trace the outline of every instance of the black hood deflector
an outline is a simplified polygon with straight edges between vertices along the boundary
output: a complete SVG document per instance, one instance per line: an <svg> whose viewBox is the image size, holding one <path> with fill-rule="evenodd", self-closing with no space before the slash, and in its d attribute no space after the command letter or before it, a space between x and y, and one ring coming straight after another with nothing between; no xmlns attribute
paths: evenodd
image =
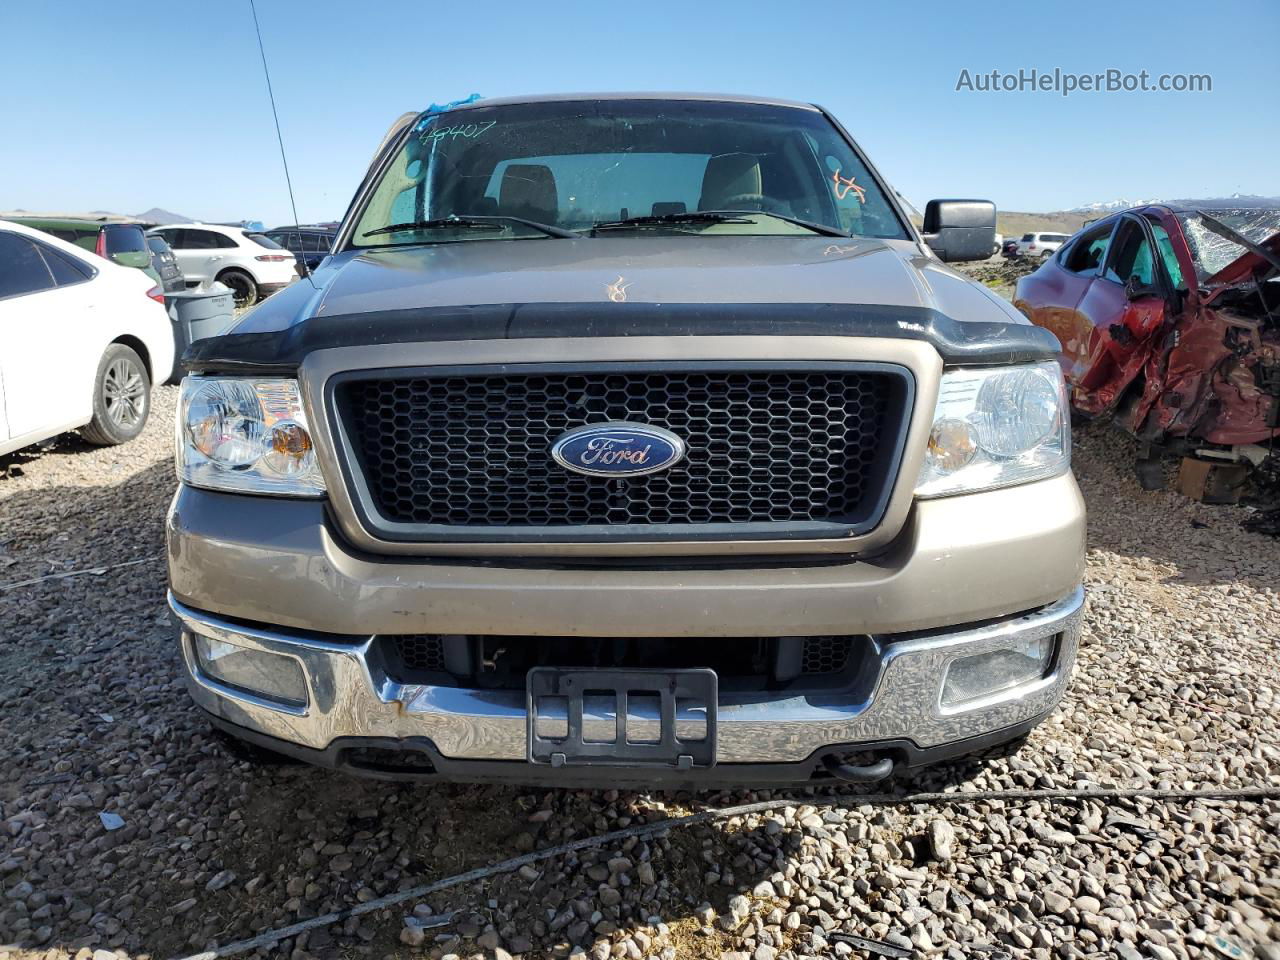
<svg viewBox="0 0 1280 960"><path fill-rule="evenodd" d="M931 343L947 365L990 365L1055 359L1060 348L1057 339L1047 330L1027 323L958 321L925 307L807 303L591 303L571 302L434 307L314 317L279 331L225 335L196 341L184 353L183 364L187 372L284 374L295 370L310 352L326 349L398 343L545 338L606 338L652 336L831 336L909 339Z"/></svg>

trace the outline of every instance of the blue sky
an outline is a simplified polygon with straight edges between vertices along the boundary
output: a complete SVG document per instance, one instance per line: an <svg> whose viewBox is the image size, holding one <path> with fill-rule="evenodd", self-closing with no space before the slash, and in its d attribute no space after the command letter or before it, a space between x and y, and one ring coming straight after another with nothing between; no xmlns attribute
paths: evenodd
<svg viewBox="0 0 1280 960"><path fill-rule="evenodd" d="M1274 43L1280 32L1280 3L1268 0L1127 5L1119 3L913 4L717 2L570 3L294 2L259 0L260 17L302 221L339 218L387 125L403 111L466 96L590 90L706 90L763 94L822 103L841 119L891 182L918 207L934 196L984 196L1004 209L1046 211L1097 200L1279 193L1280 121L1274 101L1280 78ZM0 110L0 208L134 211L157 205L198 218L292 222L247 0L0 3L4 105ZM1016 73L1020 69L1210 74L1211 93L957 93L960 71Z"/></svg>

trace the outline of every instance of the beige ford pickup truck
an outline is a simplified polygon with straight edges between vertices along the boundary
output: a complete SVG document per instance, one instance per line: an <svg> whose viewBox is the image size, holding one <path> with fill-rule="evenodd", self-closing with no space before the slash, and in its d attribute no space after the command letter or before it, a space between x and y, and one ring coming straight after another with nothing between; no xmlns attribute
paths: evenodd
<svg viewBox="0 0 1280 960"><path fill-rule="evenodd" d="M167 519L170 595L191 695L219 731L269 752L369 776L576 785L711 786L865 781L1017 739L1055 708L1070 677L1081 625L1084 507L1070 468L1069 422L1054 337L945 263L990 255L995 209L983 200L933 200L918 232L890 188L837 121L819 106L757 98L667 94L587 95L468 101L401 117L381 145L320 268L187 353L177 425L178 490Z"/></svg>

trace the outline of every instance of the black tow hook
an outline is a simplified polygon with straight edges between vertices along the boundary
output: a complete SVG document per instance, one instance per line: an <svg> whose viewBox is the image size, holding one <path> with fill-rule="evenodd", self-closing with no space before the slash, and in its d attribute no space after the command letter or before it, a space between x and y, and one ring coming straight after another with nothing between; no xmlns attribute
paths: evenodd
<svg viewBox="0 0 1280 960"><path fill-rule="evenodd" d="M894 768L894 761L888 756L867 764L853 764L842 762L834 753L823 756L822 763L828 773L839 779L854 783L869 784L880 782L891 775Z"/></svg>

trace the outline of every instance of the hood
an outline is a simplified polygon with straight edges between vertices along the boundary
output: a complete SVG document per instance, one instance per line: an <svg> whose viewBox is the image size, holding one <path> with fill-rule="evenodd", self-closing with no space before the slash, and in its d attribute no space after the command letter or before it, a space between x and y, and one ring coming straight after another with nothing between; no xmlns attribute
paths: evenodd
<svg viewBox="0 0 1280 960"><path fill-rule="evenodd" d="M861 238L793 237L637 237L459 242L342 254L314 274L320 289L309 310L298 312L317 317L430 308L522 303L640 303L659 304L800 303L880 305L933 309L956 319L1025 323L1025 318L1006 303L908 242ZM269 328L267 302L236 332L263 332Z"/></svg>
<svg viewBox="0 0 1280 960"><path fill-rule="evenodd" d="M949 364L1011 363L1054 358L1059 347L1053 335L1032 324L1010 304L907 242L859 238L716 237L471 241L343 254L327 259L308 281L296 282L247 314L228 334L195 341L183 357L187 370L290 370L316 350L390 343L534 338L757 335L887 337L928 341Z"/></svg>

